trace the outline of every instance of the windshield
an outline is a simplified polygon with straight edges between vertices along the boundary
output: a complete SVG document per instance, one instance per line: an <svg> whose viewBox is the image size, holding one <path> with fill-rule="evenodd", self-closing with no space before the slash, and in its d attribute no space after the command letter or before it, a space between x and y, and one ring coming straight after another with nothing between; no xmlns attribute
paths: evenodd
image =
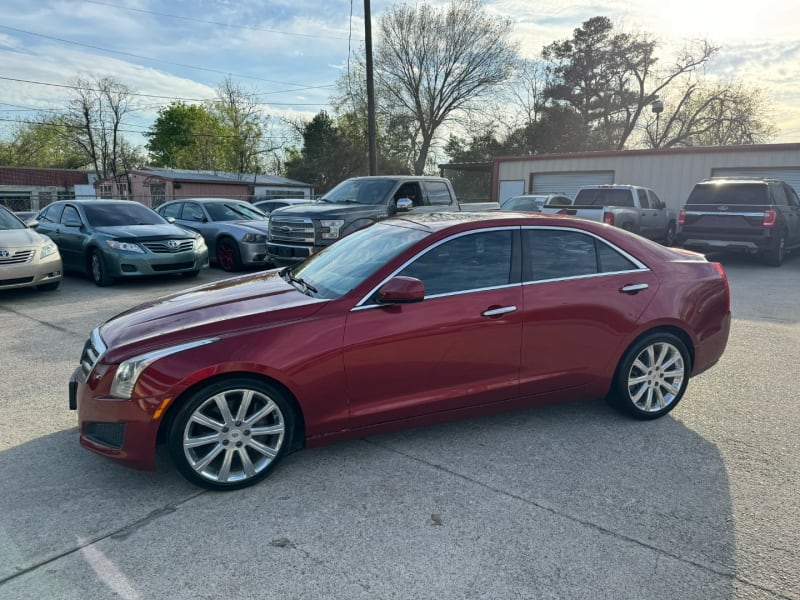
<svg viewBox="0 0 800 600"><path fill-rule="evenodd" d="M14 215L3 207L0 207L0 229L4 230L17 229L25 229L28 227Z"/></svg>
<svg viewBox="0 0 800 600"><path fill-rule="evenodd" d="M329 298L338 298L351 291L388 262L415 243L425 238L429 233L425 231L400 224L388 224L380 223L355 232L315 255L294 269L292 274L317 290L316 297Z"/></svg>
<svg viewBox="0 0 800 600"><path fill-rule="evenodd" d="M519 197L513 197L506 200L500 205L500 210L509 211L540 211L545 202L546 198L545 196L523 196Z"/></svg>
<svg viewBox="0 0 800 600"><path fill-rule="evenodd" d="M167 224L166 220L149 208L141 204L132 202L128 203L89 203L83 204L84 211L90 225L94 227L106 227L136 225L146 225Z"/></svg>
<svg viewBox="0 0 800 600"><path fill-rule="evenodd" d="M627 189L584 189L579 191L574 201L574 205L589 206L619 206L634 207L632 192Z"/></svg>
<svg viewBox="0 0 800 600"><path fill-rule="evenodd" d="M388 195L397 182L395 179L349 179L339 184L323 196L322 200L327 202L340 203L352 202L362 204L374 205L381 204L386 204L388 200Z"/></svg>
<svg viewBox="0 0 800 600"><path fill-rule="evenodd" d="M742 205L764 205L769 204L767 193L767 185L760 183L743 183L739 184L704 184L695 186L688 199L686 204L719 204Z"/></svg>
<svg viewBox="0 0 800 600"><path fill-rule="evenodd" d="M229 221L252 220L263 220L267 219L267 215L258 209L247 203L223 202L217 203L206 203L205 207L212 221Z"/></svg>

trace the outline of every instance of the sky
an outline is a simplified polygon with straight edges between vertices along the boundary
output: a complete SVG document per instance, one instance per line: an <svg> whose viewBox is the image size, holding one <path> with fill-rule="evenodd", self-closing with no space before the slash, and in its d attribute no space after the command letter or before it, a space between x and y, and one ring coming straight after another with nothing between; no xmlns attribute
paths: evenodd
<svg viewBox="0 0 800 600"><path fill-rule="evenodd" d="M125 117L124 130L134 144L144 145L141 133L153 123L159 108L179 99L189 102L213 98L215 90L227 75L262 101L267 115L307 119L323 109L328 109L335 82L347 68L349 55L364 43L364 3L360 0L47 0L0 0L0 139L7 135L15 120L34 120L41 111L62 110L67 106L71 84L76 77L93 78L112 75L135 91L136 111ZM512 18L514 39L524 57L537 58L545 44L571 37L573 30L590 17L604 15L626 31L646 33L659 41L659 60L668 65L674 52L692 40L707 39L722 50L706 69L709 75L725 82L733 78L763 89L770 103L772 120L778 131L772 142L800 142L800 2L796 0L628 0L485 0L484 5L489 14ZM394 1L371 0L373 23ZM288 141L276 130L276 142Z"/></svg>

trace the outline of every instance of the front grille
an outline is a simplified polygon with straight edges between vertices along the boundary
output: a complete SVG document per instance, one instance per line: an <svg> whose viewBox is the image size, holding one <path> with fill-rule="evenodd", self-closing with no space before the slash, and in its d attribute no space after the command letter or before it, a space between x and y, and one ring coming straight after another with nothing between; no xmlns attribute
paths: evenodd
<svg viewBox="0 0 800 600"><path fill-rule="evenodd" d="M0 265L6 265L23 264L31 261L35 254L35 249L13 250L0 248Z"/></svg>
<svg viewBox="0 0 800 600"><path fill-rule="evenodd" d="M0 279L0 287L4 286L24 284L25 283L29 283L33 281L33 277L23 277L25 278L4 279Z"/></svg>
<svg viewBox="0 0 800 600"><path fill-rule="evenodd" d="M188 269L194 267L194 262L183 262L179 263L172 263L168 264L152 265L153 271L159 272L179 270Z"/></svg>
<svg viewBox="0 0 800 600"><path fill-rule="evenodd" d="M159 240L161 241L143 242L142 245L152 252L157 253L174 253L192 250L194 246L193 240Z"/></svg>
<svg viewBox="0 0 800 600"><path fill-rule="evenodd" d="M270 218L269 227L269 237L270 241L278 241L300 243L314 244L315 239L314 234L314 223L309 219L297 217L285 217L275 216Z"/></svg>
<svg viewBox="0 0 800 600"><path fill-rule="evenodd" d="M105 346L100 337L96 329L84 344L80 359L80 365L84 376L88 376L91 371L105 350Z"/></svg>
<svg viewBox="0 0 800 600"><path fill-rule="evenodd" d="M120 449L123 445L126 425L124 424L95 422L87 422L84 427L84 435L88 438L95 442L108 447L116 449Z"/></svg>

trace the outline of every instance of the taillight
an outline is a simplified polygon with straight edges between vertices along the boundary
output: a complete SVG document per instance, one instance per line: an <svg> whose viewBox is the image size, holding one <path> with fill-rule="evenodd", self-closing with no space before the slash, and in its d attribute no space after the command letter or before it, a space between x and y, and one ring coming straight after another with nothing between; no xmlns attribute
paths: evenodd
<svg viewBox="0 0 800 600"><path fill-rule="evenodd" d="M610 225L614 226L614 214L610 212L606 212L603 219L604 223Z"/></svg>
<svg viewBox="0 0 800 600"><path fill-rule="evenodd" d="M680 209L678 216L678 225L683 226L685 222L685 209Z"/></svg>
<svg viewBox="0 0 800 600"><path fill-rule="evenodd" d="M773 209L769 209L765 211L764 216L763 223L763 227L769 229L773 227L776 223L777 217L777 212Z"/></svg>
<svg viewBox="0 0 800 600"><path fill-rule="evenodd" d="M712 266L717 270L723 279L725 284L726 294L726 311L729 312L730 310L730 288L729 281L723 267L720 263L716 262L711 262Z"/></svg>

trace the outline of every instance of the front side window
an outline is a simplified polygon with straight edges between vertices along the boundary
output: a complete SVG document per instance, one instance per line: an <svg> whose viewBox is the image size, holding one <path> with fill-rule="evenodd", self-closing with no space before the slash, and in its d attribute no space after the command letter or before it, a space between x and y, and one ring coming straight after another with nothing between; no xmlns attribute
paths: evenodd
<svg viewBox="0 0 800 600"><path fill-rule="evenodd" d="M513 232L509 230L499 230L466 234L447 241L431 249L402 270L399 275L413 277L421 280L424 284L426 297L508 285L511 281L512 241Z"/></svg>
<svg viewBox="0 0 800 600"><path fill-rule="evenodd" d="M188 221L202 222L205 217L201 207L195 203L187 203L183 205L183 210L181 218Z"/></svg>
<svg viewBox="0 0 800 600"><path fill-rule="evenodd" d="M161 209L157 211L165 217L170 217L178 219L181 211L182 203L172 203L174 204L163 205Z"/></svg>
<svg viewBox="0 0 800 600"><path fill-rule="evenodd" d="M523 251L527 259L524 281L541 281L633 270L639 268L632 261L608 244L585 233L566 229L530 229L523 232Z"/></svg>
<svg viewBox="0 0 800 600"><path fill-rule="evenodd" d="M61 223L76 222L82 222L80 215L76 208L70 205L66 205L64 209L61 219Z"/></svg>
<svg viewBox="0 0 800 600"><path fill-rule="evenodd" d="M58 223L65 206L64 204L53 204L44 209L39 215L38 218L41 221L45 221L49 222Z"/></svg>

